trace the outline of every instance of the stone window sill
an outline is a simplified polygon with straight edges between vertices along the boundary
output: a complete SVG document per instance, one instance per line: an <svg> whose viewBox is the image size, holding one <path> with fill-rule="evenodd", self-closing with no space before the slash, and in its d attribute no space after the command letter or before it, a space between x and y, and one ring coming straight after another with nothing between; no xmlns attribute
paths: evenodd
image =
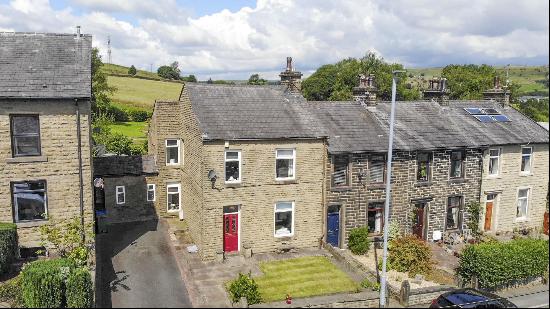
<svg viewBox="0 0 550 309"><path fill-rule="evenodd" d="M10 164L21 163L29 163L46 162L48 161L48 157L46 156L26 156L24 157L15 157L6 159L6 163Z"/></svg>
<svg viewBox="0 0 550 309"><path fill-rule="evenodd" d="M29 228L42 226L48 224L48 220L38 220L36 221L20 222L16 223L17 227L20 228Z"/></svg>
<svg viewBox="0 0 550 309"><path fill-rule="evenodd" d="M296 184L299 182L295 179L283 180L277 179L275 180L277 184L283 184L281 185L288 184Z"/></svg>
<svg viewBox="0 0 550 309"><path fill-rule="evenodd" d="M353 189L349 186L343 186L339 187L331 187L330 191L335 192L339 192L350 191Z"/></svg>
<svg viewBox="0 0 550 309"><path fill-rule="evenodd" d="M531 176L534 174L532 173L521 173L518 175L523 176Z"/></svg>
<svg viewBox="0 0 550 309"><path fill-rule="evenodd" d="M513 221L516 223L527 222L530 220L526 217L519 217L521 218L517 218Z"/></svg>
<svg viewBox="0 0 550 309"><path fill-rule="evenodd" d="M242 187L242 183L238 182L240 183L225 183L225 187L228 188L238 188Z"/></svg>
<svg viewBox="0 0 550 309"><path fill-rule="evenodd" d="M448 182L448 184L461 184L466 182L467 181L463 178L459 178L455 179L450 179Z"/></svg>
<svg viewBox="0 0 550 309"><path fill-rule="evenodd" d="M413 185L416 187L420 187L431 186L432 184L432 182L430 181L424 181L422 182L418 182Z"/></svg>

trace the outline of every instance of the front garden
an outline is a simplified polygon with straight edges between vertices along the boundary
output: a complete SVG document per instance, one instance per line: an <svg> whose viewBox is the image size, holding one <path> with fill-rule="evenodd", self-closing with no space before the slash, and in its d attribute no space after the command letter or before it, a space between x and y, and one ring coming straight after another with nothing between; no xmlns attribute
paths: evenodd
<svg viewBox="0 0 550 309"><path fill-rule="evenodd" d="M36 308L93 308L93 285L92 278L88 264L88 259L92 253L90 242L85 243L81 241L81 235L82 229L77 219L66 221L51 221L51 223L40 228L42 235L44 247L52 249L51 253L56 255L56 258L49 258L43 255L37 258L17 259L17 227L13 224L0 223L0 303L6 303L13 307ZM15 264L23 264L23 267L14 267Z"/></svg>
<svg viewBox="0 0 550 309"><path fill-rule="evenodd" d="M238 278L228 284L228 290L233 302L238 302L242 296L247 298L249 304L253 304L261 302L269 302L285 300L288 296L292 298L300 298L350 292L352 293L360 291L360 285L344 272L337 268L327 257L321 256L312 256L259 263L263 275L253 278L248 275L241 274Z"/></svg>

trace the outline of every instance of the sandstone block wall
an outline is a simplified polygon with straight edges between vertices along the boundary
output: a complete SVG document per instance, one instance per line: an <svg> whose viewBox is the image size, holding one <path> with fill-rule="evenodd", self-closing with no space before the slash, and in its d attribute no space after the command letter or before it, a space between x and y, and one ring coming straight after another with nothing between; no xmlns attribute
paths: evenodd
<svg viewBox="0 0 550 309"><path fill-rule="evenodd" d="M0 222L14 222L13 213L13 203L11 193L10 183L14 181L35 180L45 180L47 184L47 201L48 215L55 220L69 219L80 216L78 155L77 148L76 108L73 100L2 100L0 106ZM39 114L42 156L38 161L20 162L13 162L12 157L9 114ZM93 214L90 137L90 102L80 102L84 190L85 223L93 223ZM26 247L39 246L40 236L37 227L48 221L36 221L18 224L18 232L20 245Z"/></svg>

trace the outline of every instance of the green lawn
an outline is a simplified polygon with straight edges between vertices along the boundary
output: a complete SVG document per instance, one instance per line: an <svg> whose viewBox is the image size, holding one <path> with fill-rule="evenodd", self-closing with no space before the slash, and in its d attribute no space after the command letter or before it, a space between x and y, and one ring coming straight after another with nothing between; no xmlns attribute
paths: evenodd
<svg viewBox="0 0 550 309"><path fill-rule="evenodd" d="M131 138L135 144L143 143L143 141L147 139L148 122L119 122L113 124L109 126L112 133L119 133L126 136Z"/></svg>
<svg viewBox="0 0 550 309"><path fill-rule="evenodd" d="M107 80L109 85L117 88L117 89L111 98L113 102L123 104L129 107L146 108L151 110L155 100L178 100L183 84L179 83L158 81L148 80L128 77L108 76Z"/></svg>
<svg viewBox="0 0 550 309"><path fill-rule="evenodd" d="M288 293L294 298L298 298L347 292L357 292L360 286L355 282L346 274L340 270L326 257L305 257L300 258L261 263L260 268L265 275L254 278L259 287L263 302L271 302L285 299Z"/></svg>

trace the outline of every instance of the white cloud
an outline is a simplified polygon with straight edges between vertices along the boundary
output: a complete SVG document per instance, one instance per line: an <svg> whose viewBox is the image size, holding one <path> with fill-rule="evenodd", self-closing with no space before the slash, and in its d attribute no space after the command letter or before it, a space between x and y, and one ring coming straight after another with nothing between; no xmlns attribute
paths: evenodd
<svg viewBox="0 0 550 309"><path fill-rule="evenodd" d="M358 0L327 1L311 0L258 0L254 8L247 7L235 12L224 10L214 14L191 18L187 8L179 7L175 0L145 1L71 0L71 7L55 11L47 0L15 0L7 5L0 5L0 29L22 31L73 32L76 24L81 25L84 32L94 34L94 43L105 55L107 35L111 35L113 62L148 69L151 62L154 67L177 60L184 74L194 74L204 79L209 77L230 79L245 78L257 72L270 79L276 79L279 71L284 68L286 55L294 57L297 68L307 74L322 64L331 63L347 57L360 57L368 51L375 51L390 61L397 61L409 66L432 66L453 63L486 63L495 64L516 63L547 64L549 51L548 1L538 0L516 1L481 0L474 3L464 0L438 2L419 0L413 3L403 0L392 1Z"/></svg>

